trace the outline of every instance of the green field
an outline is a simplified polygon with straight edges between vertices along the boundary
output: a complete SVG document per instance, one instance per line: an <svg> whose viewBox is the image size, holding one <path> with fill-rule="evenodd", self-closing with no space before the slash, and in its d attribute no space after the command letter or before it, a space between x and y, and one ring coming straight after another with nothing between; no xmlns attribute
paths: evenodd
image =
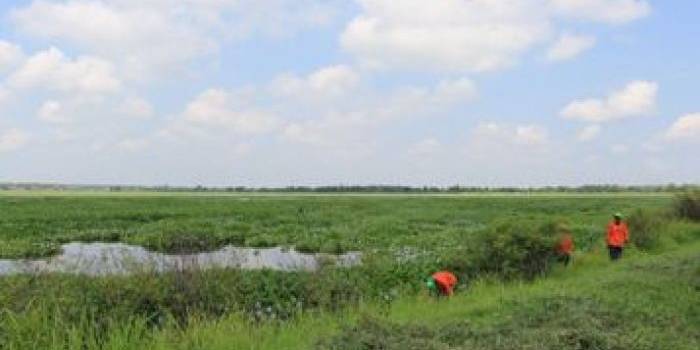
<svg viewBox="0 0 700 350"><path fill-rule="evenodd" d="M356 250L364 252L363 265L350 268L327 266L313 272L218 270L184 271L87 278L82 276L58 275L0 277L0 349L544 349L698 349L700 339L700 224L674 214L672 195L486 195L264 195L232 194L210 195L130 193L0 193L0 258L49 256L56 253L62 243L77 241L119 241L167 252L207 251L228 244L251 246L287 246L303 251L339 252ZM607 261L603 230L612 212L626 213L632 228L632 243L621 263ZM426 296L421 283L428 273L448 267L461 277L456 298L437 301ZM573 265L565 268L553 260L552 246L560 229L573 233L577 245Z"/></svg>
<svg viewBox="0 0 700 350"><path fill-rule="evenodd" d="M211 250L229 244L262 247L281 245L308 251L338 252L351 250L392 249L411 247L434 249L453 246L461 241L461 237L499 220L514 219L545 220L566 219L579 231L592 230L599 234L612 212L627 212L636 207L657 208L670 204L671 197L667 195L585 195L569 196L557 194L519 195L492 194L484 196L464 195L346 195L342 196L310 195L207 195L126 193L113 195L106 193L85 193L9 192L0 196L0 258L45 256L55 253L61 244L74 241L119 241L143 246L153 250L166 252Z"/></svg>

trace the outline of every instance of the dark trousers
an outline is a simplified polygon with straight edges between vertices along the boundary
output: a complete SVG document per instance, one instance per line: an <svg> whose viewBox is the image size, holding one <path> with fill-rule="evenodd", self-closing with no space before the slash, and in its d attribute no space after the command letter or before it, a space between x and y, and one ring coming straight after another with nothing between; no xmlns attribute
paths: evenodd
<svg viewBox="0 0 700 350"><path fill-rule="evenodd" d="M622 247L608 246L609 250L610 259L613 261L620 259L622 257L623 249Z"/></svg>
<svg viewBox="0 0 700 350"><path fill-rule="evenodd" d="M570 262L571 258L571 255L568 253L559 253L558 257L558 261L562 263L566 266L568 266Z"/></svg>

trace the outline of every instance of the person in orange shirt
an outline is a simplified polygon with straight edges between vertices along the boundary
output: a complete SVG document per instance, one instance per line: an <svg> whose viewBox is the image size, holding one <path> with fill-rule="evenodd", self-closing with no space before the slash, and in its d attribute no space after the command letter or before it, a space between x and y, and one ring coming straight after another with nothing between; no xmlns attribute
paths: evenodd
<svg viewBox="0 0 700 350"><path fill-rule="evenodd" d="M454 293L454 289L458 281L457 277L450 272L446 271L441 271L435 273L430 277L426 281L428 289L433 293L439 296L452 296Z"/></svg>
<svg viewBox="0 0 700 350"><path fill-rule="evenodd" d="M570 233L566 232L566 233L562 234L556 247L556 251L559 259L566 267L570 262L571 256L573 252L574 248L574 244L573 237Z"/></svg>
<svg viewBox="0 0 700 350"><path fill-rule="evenodd" d="M607 243L609 250L610 260L615 261L621 258L625 246L629 239L629 231L627 225L622 220L622 216L619 212L613 216L614 220L608 224L607 231Z"/></svg>

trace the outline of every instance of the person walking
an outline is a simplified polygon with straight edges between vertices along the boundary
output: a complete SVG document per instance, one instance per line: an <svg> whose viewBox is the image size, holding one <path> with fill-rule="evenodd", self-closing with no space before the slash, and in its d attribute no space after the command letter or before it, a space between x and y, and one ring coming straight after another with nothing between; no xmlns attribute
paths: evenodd
<svg viewBox="0 0 700 350"><path fill-rule="evenodd" d="M458 281L457 277L453 273L446 271L441 271L435 273L430 277L426 281L429 291L439 296L446 296L448 297L454 295L454 289Z"/></svg>
<svg viewBox="0 0 700 350"><path fill-rule="evenodd" d="M613 217L613 221L608 224L607 231L607 242L610 258L612 261L616 261L622 257L623 250L629 239L629 231L626 223L622 222L622 214L616 213Z"/></svg>

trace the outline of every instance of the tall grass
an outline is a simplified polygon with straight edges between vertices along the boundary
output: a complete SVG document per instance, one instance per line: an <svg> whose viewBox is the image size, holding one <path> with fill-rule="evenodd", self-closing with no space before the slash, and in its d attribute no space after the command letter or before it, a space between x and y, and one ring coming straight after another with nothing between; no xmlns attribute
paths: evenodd
<svg viewBox="0 0 700 350"><path fill-rule="evenodd" d="M171 319L154 328L143 316L95 327L93 315L84 314L75 322L64 312L42 303L33 305L22 312L4 311L0 317L0 349L122 349L208 349L459 349L676 349L685 350L698 349L700 338L696 326L700 320L700 305L697 290L700 286L700 247L697 242L661 256L639 255L615 265L580 263L569 270L556 271L548 278L529 283L476 283L451 300L436 301L425 296L403 296L387 311L377 303L364 303L355 308L339 312L308 313L284 322L256 322L235 313L218 319L209 319L191 315L186 327Z"/></svg>
<svg viewBox="0 0 700 350"><path fill-rule="evenodd" d="M688 192L677 196L674 203L676 212L679 217L687 219L694 221L700 221L700 191L693 192Z"/></svg>

